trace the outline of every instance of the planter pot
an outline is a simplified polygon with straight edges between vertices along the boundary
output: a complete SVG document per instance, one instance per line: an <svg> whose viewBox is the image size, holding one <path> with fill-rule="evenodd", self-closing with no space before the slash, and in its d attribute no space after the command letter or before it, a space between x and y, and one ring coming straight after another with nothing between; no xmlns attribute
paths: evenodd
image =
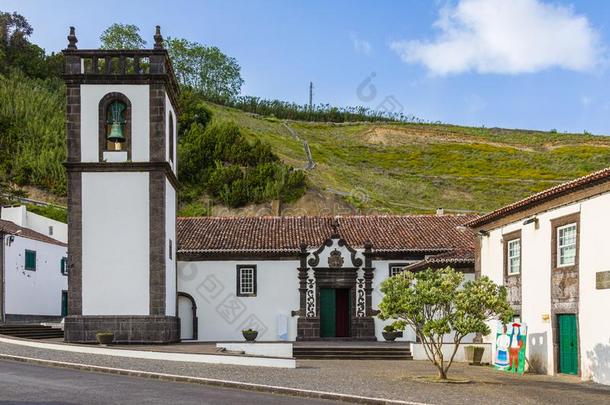
<svg viewBox="0 0 610 405"><path fill-rule="evenodd" d="M256 337L258 336L258 332L256 331L252 332L248 332L242 331L242 333L246 341L255 341Z"/></svg>
<svg viewBox="0 0 610 405"><path fill-rule="evenodd" d="M464 349L467 362L472 365L481 365L481 362L485 349L484 347L476 346L465 346Z"/></svg>
<svg viewBox="0 0 610 405"><path fill-rule="evenodd" d="M99 344L104 345L109 345L113 343L114 338L114 334L110 333L98 333L97 335L96 333L96 338Z"/></svg>
<svg viewBox="0 0 610 405"><path fill-rule="evenodd" d="M396 338L401 337L402 337L402 332L395 332L397 331L391 332L387 332L383 331L382 334L383 338L387 341L394 341Z"/></svg>

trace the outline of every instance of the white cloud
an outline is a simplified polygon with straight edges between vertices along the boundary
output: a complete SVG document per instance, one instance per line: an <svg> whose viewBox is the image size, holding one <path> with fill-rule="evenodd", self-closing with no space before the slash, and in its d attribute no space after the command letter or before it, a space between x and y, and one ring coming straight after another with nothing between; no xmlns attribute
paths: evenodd
<svg viewBox="0 0 610 405"><path fill-rule="evenodd" d="M359 39L356 35L352 33L350 36L355 51L363 54L368 55L370 54L372 50L372 46L371 45L368 41L361 39Z"/></svg>
<svg viewBox="0 0 610 405"><path fill-rule="evenodd" d="M572 8L553 4L547 4L537 0L460 0L457 5L442 8L434 25L440 32L435 39L426 41L416 40L393 41L390 46L406 63L421 63L434 75L456 74L466 72L513 74L535 72L553 67L579 71L589 71L601 61L602 53L597 34L585 16L575 14Z"/></svg>

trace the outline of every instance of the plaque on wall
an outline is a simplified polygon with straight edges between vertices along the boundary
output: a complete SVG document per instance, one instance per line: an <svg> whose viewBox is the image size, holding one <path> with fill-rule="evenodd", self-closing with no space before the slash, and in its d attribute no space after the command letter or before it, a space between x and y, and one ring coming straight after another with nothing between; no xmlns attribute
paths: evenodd
<svg viewBox="0 0 610 405"><path fill-rule="evenodd" d="M610 271L605 271L601 272L597 272L596 275L596 289L610 289Z"/></svg>

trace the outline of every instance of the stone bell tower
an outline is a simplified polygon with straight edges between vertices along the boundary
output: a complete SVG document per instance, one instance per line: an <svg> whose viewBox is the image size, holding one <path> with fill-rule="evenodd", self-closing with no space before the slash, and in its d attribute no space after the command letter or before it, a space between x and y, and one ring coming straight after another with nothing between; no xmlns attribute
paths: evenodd
<svg viewBox="0 0 610 405"><path fill-rule="evenodd" d="M163 39L157 25L153 49L126 50L77 49L75 30L71 27L65 57L64 77L67 89L67 143L69 266L68 316L65 321L65 340L69 342L94 342L98 331L114 332L116 342L165 343L179 340L179 321L176 315L176 172L176 128L179 90L167 52L163 47Z"/></svg>

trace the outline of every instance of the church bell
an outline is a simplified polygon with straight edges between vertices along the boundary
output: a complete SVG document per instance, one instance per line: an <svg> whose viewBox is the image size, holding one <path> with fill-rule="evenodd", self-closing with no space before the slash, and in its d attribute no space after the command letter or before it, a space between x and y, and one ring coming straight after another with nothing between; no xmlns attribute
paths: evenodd
<svg viewBox="0 0 610 405"><path fill-rule="evenodd" d="M119 102L116 102L111 105L108 113L109 117L108 123L111 124L110 132L107 137L108 141L116 143L122 143L126 141L123 131L123 125L125 121L123 116L123 112L126 106Z"/></svg>
<svg viewBox="0 0 610 405"><path fill-rule="evenodd" d="M113 122L115 123L112 123L110 134L109 134L107 139L112 142L116 142L120 143L125 142L125 138L123 132L123 128L121 124L117 122Z"/></svg>

